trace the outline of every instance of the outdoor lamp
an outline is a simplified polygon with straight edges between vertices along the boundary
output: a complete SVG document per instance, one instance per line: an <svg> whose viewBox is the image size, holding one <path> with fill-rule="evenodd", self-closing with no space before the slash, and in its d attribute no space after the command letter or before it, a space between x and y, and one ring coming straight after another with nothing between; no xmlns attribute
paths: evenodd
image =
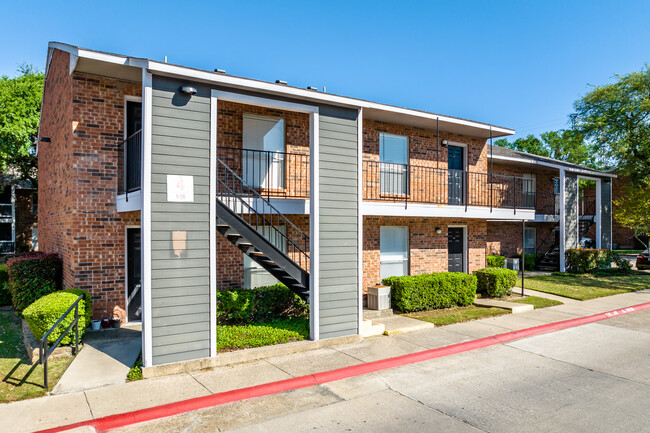
<svg viewBox="0 0 650 433"><path fill-rule="evenodd" d="M197 89L193 87L189 86L181 86L180 90L181 92L189 95L193 95L197 93Z"/></svg>
<svg viewBox="0 0 650 433"><path fill-rule="evenodd" d="M435 231L437 234L441 234L442 233L442 229L439 227L437 227L436 226Z"/></svg>

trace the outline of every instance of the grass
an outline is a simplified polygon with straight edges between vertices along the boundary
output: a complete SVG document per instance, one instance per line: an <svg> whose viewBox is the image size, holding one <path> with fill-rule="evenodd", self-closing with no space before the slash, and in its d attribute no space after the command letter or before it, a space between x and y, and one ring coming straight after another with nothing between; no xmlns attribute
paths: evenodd
<svg viewBox="0 0 650 433"><path fill-rule="evenodd" d="M585 300L618 294L650 288L650 273L637 271L629 274L605 273L576 275L574 274L525 277L525 288L553 294L579 300ZM521 278L517 283L521 288Z"/></svg>
<svg viewBox="0 0 650 433"><path fill-rule="evenodd" d="M127 375L126 380L128 382L139 380L143 379L142 372L142 353L141 351L138 357L133 365L130 369Z"/></svg>
<svg viewBox="0 0 650 433"><path fill-rule="evenodd" d="M299 341L309 338L309 320L305 318L290 318L292 319L280 320L271 322L245 325L221 325L217 326L217 351L224 352L249 348Z"/></svg>
<svg viewBox="0 0 650 433"><path fill-rule="evenodd" d="M15 401L37 397L45 395L46 391L43 387L43 367L37 363L31 366L26 358L26 353L22 341L22 331L20 317L12 310L7 311L0 311L0 375L3 379L0 383L0 403ZM49 392L53 388L73 359L71 356L57 359L48 360Z"/></svg>
<svg viewBox="0 0 650 433"><path fill-rule="evenodd" d="M505 314L510 314L507 310L494 307L489 308L474 306L468 306L464 307L455 307L443 309L438 309L411 313L403 314L404 316L432 323L437 326L442 326L489 317L499 316Z"/></svg>
<svg viewBox="0 0 650 433"><path fill-rule="evenodd" d="M620 254L624 255L629 254L640 254L645 250L614 250L612 251L616 254Z"/></svg>
<svg viewBox="0 0 650 433"><path fill-rule="evenodd" d="M528 304L533 305L535 309L544 308L563 304L562 302L545 298L534 296L529 296L525 298L518 300L509 300L509 302Z"/></svg>

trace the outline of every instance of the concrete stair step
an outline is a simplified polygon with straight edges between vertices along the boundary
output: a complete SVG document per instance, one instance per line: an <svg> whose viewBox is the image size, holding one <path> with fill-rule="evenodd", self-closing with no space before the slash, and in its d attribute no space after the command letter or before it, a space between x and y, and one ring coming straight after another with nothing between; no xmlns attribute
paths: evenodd
<svg viewBox="0 0 650 433"><path fill-rule="evenodd" d="M534 306L529 304L516 303L504 301L493 299L485 299L481 298L474 301L474 305L484 307L495 307L510 310L512 314L521 313L534 310Z"/></svg>
<svg viewBox="0 0 650 433"><path fill-rule="evenodd" d="M383 335L385 331L385 325L381 324L376 324L369 320L363 320L362 323L361 335L364 337L368 337L372 336Z"/></svg>

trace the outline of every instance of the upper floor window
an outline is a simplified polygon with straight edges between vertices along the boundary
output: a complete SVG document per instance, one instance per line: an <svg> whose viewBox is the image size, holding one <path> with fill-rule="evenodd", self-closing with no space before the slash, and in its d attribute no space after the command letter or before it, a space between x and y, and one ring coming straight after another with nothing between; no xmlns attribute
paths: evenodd
<svg viewBox="0 0 650 433"><path fill-rule="evenodd" d="M408 177L408 168L409 158L408 151L409 146L408 137L382 133L380 133L379 148L381 194L399 195L403 195L407 193Z"/></svg>
<svg viewBox="0 0 650 433"><path fill-rule="evenodd" d="M285 119L249 114L243 114L243 174L245 182L249 185L258 188L271 188L278 189L284 187L285 169Z"/></svg>

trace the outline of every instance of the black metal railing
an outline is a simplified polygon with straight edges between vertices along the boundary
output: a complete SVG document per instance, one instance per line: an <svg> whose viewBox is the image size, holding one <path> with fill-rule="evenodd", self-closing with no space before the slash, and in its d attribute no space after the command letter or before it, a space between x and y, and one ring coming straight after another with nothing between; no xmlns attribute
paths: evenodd
<svg viewBox="0 0 650 433"><path fill-rule="evenodd" d="M536 195L536 202L535 209L537 214L548 215L559 215L560 211L560 204L559 195L551 192L547 193L543 192L538 192Z"/></svg>
<svg viewBox="0 0 650 433"><path fill-rule="evenodd" d="M378 161L364 160L363 165L364 187L364 200L375 201L383 201L475 206L518 209L535 209L534 179L511 176L413 165L385 163Z"/></svg>
<svg viewBox="0 0 650 433"><path fill-rule="evenodd" d="M261 195L257 188L250 185L237 173L222 160L217 157L217 195L219 200L235 213L240 215L252 228L264 234L272 245L285 245L286 247L282 253L304 270L309 270L309 255L310 241L309 237L284 215L275 208L265 197Z"/></svg>
<svg viewBox="0 0 650 433"><path fill-rule="evenodd" d="M75 327L75 345L74 354L78 354L79 336L79 312L78 308L79 302L85 297L81 294L75 301L57 321L45 334L39 341L39 363L44 366L44 385L45 389L48 389L48 358L61 342L69 333L72 328ZM53 331L53 330L57 328L70 313L74 308L74 319L66 329L59 337L52 346L48 346L48 338Z"/></svg>
<svg viewBox="0 0 650 433"><path fill-rule="evenodd" d="M142 130L138 130L138 131L129 136L122 144L123 154L123 177L123 183L121 187L121 193L129 193L141 189L142 159Z"/></svg>
<svg viewBox="0 0 650 433"><path fill-rule="evenodd" d="M225 147L217 147L217 157L238 175L245 183L254 188L262 195L268 198L293 198L308 199L310 191L310 155L304 154L270 151L265 151Z"/></svg>

